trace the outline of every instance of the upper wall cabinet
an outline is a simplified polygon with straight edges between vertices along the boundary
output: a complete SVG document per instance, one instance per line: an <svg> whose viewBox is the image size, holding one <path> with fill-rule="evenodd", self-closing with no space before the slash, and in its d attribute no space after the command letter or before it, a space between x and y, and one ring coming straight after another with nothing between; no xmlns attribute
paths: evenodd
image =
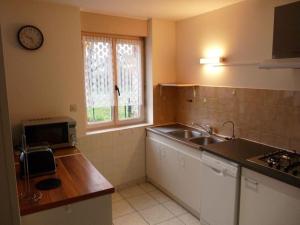
<svg viewBox="0 0 300 225"><path fill-rule="evenodd" d="M300 12L300 1L298 1L293 3L281 6L275 7L274 20L273 43L273 47L272 56L273 60L267 60L261 63L259 67L263 69L268 69L292 68L299 69L300 67Z"/></svg>
<svg viewBox="0 0 300 225"><path fill-rule="evenodd" d="M300 37L300 1L282 6L275 7L274 23L273 40L273 50L272 57L273 59L290 58L300 58L300 41L299 43Z"/></svg>

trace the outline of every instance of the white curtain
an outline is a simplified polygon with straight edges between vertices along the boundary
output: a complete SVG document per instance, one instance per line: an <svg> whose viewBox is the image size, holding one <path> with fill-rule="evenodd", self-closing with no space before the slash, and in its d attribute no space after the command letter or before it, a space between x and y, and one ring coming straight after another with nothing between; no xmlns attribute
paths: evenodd
<svg viewBox="0 0 300 225"><path fill-rule="evenodd" d="M84 65L85 79L86 101L87 106L88 110L92 110L102 108L112 108L114 105L114 100L113 69L113 60L112 39L107 37L91 36L83 36L84 54ZM89 118L89 122L93 121L93 118Z"/></svg>
<svg viewBox="0 0 300 225"><path fill-rule="evenodd" d="M116 44L116 58L117 68L118 86L120 90L120 96L118 97L119 117L120 120L129 119L140 117L142 101L142 64L141 66L142 61L141 57L142 53L142 40L135 40L117 39Z"/></svg>

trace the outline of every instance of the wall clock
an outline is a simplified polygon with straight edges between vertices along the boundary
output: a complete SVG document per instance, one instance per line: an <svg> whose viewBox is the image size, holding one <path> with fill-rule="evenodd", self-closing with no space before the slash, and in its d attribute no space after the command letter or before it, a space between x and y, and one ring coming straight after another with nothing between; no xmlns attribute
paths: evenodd
<svg viewBox="0 0 300 225"><path fill-rule="evenodd" d="M22 26L19 30L17 35L18 39L18 41L22 47L28 50L36 50L40 48L43 44L44 40L43 34L40 29L34 26L30 25L25 25L27 26Z"/></svg>

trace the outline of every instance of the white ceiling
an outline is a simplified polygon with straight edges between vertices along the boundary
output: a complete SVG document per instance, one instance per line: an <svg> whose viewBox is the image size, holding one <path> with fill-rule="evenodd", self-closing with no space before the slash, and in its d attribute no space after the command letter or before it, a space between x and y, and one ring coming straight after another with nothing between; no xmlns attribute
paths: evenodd
<svg viewBox="0 0 300 225"><path fill-rule="evenodd" d="M109 15L123 16L130 17L146 19L149 18L157 18L173 20L179 20L197 15L220 8L242 1L243 0L39 0L42 1L53 2L63 4L71 5L79 7L82 11L93 12Z"/></svg>

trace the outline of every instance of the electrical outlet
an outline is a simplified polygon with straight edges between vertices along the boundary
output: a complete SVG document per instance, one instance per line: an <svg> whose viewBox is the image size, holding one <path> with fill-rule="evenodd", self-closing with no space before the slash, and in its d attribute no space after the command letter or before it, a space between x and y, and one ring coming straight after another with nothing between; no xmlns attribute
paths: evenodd
<svg viewBox="0 0 300 225"><path fill-rule="evenodd" d="M77 105L75 104L70 104L70 112L77 112Z"/></svg>

